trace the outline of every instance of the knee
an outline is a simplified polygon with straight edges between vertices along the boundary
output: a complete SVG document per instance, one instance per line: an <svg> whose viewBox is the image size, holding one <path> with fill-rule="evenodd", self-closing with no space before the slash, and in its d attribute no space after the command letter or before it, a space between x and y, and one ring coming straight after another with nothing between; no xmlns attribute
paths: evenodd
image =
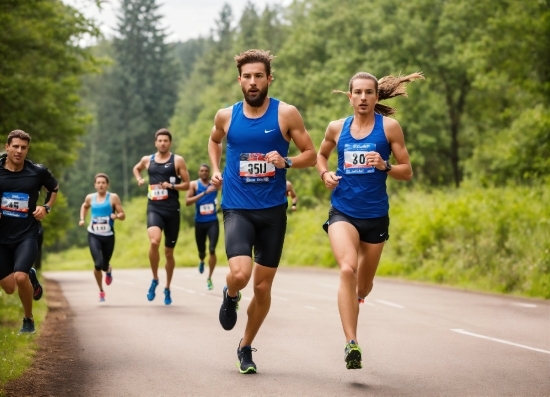
<svg viewBox="0 0 550 397"><path fill-rule="evenodd" d="M15 275L15 282L18 287L26 285L28 283L30 283L28 274L23 272L15 272L14 277Z"/></svg>
<svg viewBox="0 0 550 397"><path fill-rule="evenodd" d="M249 279L246 273L242 271L234 271L236 272L232 272L232 277L233 281L240 285L245 285L247 284Z"/></svg>
<svg viewBox="0 0 550 397"><path fill-rule="evenodd" d="M199 252L199 257L202 261L206 256L206 252Z"/></svg>
<svg viewBox="0 0 550 397"><path fill-rule="evenodd" d="M174 259L174 249L172 248L165 247L165 256L167 260L171 260Z"/></svg>
<svg viewBox="0 0 550 397"><path fill-rule="evenodd" d="M254 295L257 297L264 297L270 295L271 291L272 284L270 282L266 281L262 281L254 285Z"/></svg>
<svg viewBox="0 0 550 397"><path fill-rule="evenodd" d="M357 277L357 269L349 265L344 264L342 265L341 266L340 277L347 280L354 279Z"/></svg>
<svg viewBox="0 0 550 397"><path fill-rule="evenodd" d="M160 245L160 239L154 238L150 238L150 245L151 249L156 250L158 250Z"/></svg>

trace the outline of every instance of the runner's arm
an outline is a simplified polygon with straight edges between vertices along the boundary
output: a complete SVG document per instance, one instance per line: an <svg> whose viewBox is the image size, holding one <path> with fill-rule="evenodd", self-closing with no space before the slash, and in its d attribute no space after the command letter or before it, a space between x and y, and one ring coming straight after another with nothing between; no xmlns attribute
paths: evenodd
<svg viewBox="0 0 550 397"><path fill-rule="evenodd" d="M395 179L408 181L412 179L413 175L412 167L407 149L405 145L404 134L397 120L390 118L384 117L384 129L393 154L397 162L388 173L388 175Z"/></svg>
<svg viewBox="0 0 550 397"><path fill-rule="evenodd" d="M317 157L317 161L316 168L326 187L332 190L337 186L341 177L337 176L335 172L329 170L328 159L333 151L336 147L343 124L343 120L337 120L329 123L323 140L321 143Z"/></svg>
<svg viewBox="0 0 550 397"><path fill-rule="evenodd" d="M141 175L141 171L146 168L148 164L149 158L148 156L144 156L133 168L133 174L137 181L139 186L141 186L144 182L144 180Z"/></svg>
<svg viewBox="0 0 550 397"><path fill-rule="evenodd" d="M80 215L79 226L83 226L85 222L85 220L88 210L91 206L91 195L87 195L82 205L81 204Z"/></svg>
<svg viewBox="0 0 550 397"><path fill-rule="evenodd" d="M112 206L114 209L114 215L115 215L114 219L123 220L125 219L125 215L121 202L120 198L117 194L113 193L111 193L111 202Z"/></svg>
<svg viewBox="0 0 550 397"><path fill-rule="evenodd" d="M229 108L221 109L215 114L214 125L211 132L208 143L208 151L212 169L212 185L216 187L221 186L222 180L220 169L220 165L222 154L222 140L227 134L226 130L231 117L232 107Z"/></svg>
<svg viewBox="0 0 550 397"><path fill-rule="evenodd" d="M284 120L290 136L301 153L296 156L290 157L292 164L292 168L303 168L316 166L316 151L311 138L305 127L302 117L296 107L288 104L281 104L280 111L281 112L279 117Z"/></svg>
<svg viewBox="0 0 550 397"><path fill-rule="evenodd" d="M189 189L186 194L186 206L189 206L193 204L201 198L196 196L196 181L191 181Z"/></svg>

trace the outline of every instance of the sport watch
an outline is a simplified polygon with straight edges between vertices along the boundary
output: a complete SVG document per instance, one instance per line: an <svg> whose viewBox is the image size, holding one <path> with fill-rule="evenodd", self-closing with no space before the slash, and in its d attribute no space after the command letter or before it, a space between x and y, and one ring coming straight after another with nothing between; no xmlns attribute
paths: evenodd
<svg viewBox="0 0 550 397"><path fill-rule="evenodd" d="M45 204L44 206L43 204L43 206L48 214L50 213L51 209L51 207Z"/></svg>
<svg viewBox="0 0 550 397"><path fill-rule="evenodd" d="M284 157L285 164L285 168L289 168L292 167L292 162L290 158L288 157Z"/></svg>
<svg viewBox="0 0 550 397"><path fill-rule="evenodd" d="M389 161L386 160L385 162L384 160L385 168L383 171L387 173L388 172L392 169L392 167Z"/></svg>

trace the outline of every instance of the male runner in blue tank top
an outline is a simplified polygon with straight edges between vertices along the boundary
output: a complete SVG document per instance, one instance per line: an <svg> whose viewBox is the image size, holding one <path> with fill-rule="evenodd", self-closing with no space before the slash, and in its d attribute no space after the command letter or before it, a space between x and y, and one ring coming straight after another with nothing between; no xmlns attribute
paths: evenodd
<svg viewBox="0 0 550 397"><path fill-rule="evenodd" d="M186 195L186 207L195 204L196 209L195 214L195 237L200 259L199 266L199 271L202 275L204 271L204 260L206 256L206 239L209 238L209 272L207 280L207 286L208 290L213 290L212 276L217 260L215 251L219 235L219 224L217 216L217 195L218 189L210 184L210 167L205 164L201 164L198 171L199 179L192 181Z"/></svg>
<svg viewBox="0 0 550 397"><path fill-rule="evenodd" d="M90 251L94 262L94 274L99 290L99 302L105 302L105 294L102 283L102 272L105 272L105 281L106 285L110 285L113 279L112 274L112 268L110 264L110 260L114 251L115 241L114 224L114 220L125 220L125 214L119 196L115 193L108 192L109 180L107 175L103 173L97 173L94 178L94 185L96 193L86 195L83 205L81 205L80 214L79 226L84 226L87 212L91 208L91 216L88 228L88 239Z"/></svg>
<svg viewBox="0 0 550 397"><path fill-rule="evenodd" d="M372 75L361 71L351 78L347 95L354 110L354 116L330 122L317 156L317 169L326 187L333 190L328 220L324 227L328 234L333 253L340 267L340 284L338 294L338 306L346 340L345 359L347 369L361 369L361 352L357 340L357 329L359 305L373 288L373 281L385 241L389 238L388 196L386 190L386 180L388 175L395 179L409 181L412 177L412 169L402 130L397 120L384 116L393 114L395 110L377 102L398 95L405 95L404 83L423 77L421 73L399 78L388 76L379 81ZM336 172L329 171L328 158L336 147L338 154L338 167ZM390 165L390 153L395 157L396 165Z"/></svg>
<svg viewBox="0 0 550 397"><path fill-rule="evenodd" d="M149 259L153 275L153 279L146 298L151 302L155 297L155 290L159 283L158 268L160 259L159 248L163 229L165 236L165 243L166 271L167 279L164 291L165 298L163 302L167 305L172 304L170 285L175 265L175 261L173 252L178 238L180 225L180 207L178 190L185 191L189 189L189 175L183 157L171 153L172 135L168 130L163 128L155 132L155 145L158 151L154 154L145 156L133 167L133 173L140 187L146 182L141 176L141 170L148 169L148 181L147 230L150 242Z"/></svg>
<svg viewBox="0 0 550 397"><path fill-rule="evenodd" d="M271 64L273 57L267 50L249 50L235 57L239 74L238 79L245 100L217 112L208 147L213 172L212 183L215 187L223 186L222 208L224 217L225 245L230 270L226 278L227 284L223 291L223 302L220 309L219 319L223 329L230 330L236 325L238 302L241 296L240 292L248 283L254 270L254 295L247 310L248 318L245 331L237 351L240 373L256 373L256 366L252 360L252 343L269 310L271 302L271 288L282 252L286 228L286 168L302 168L315 166L316 157L315 148L305 128L301 115L295 107L268 96L268 88L272 81ZM227 137L226 163L222 177L220 170L223 137ZM300 153L293 157L288 157L289 141L293 140ZM252 248L254 248L254 268L252 261Z"/></svg>

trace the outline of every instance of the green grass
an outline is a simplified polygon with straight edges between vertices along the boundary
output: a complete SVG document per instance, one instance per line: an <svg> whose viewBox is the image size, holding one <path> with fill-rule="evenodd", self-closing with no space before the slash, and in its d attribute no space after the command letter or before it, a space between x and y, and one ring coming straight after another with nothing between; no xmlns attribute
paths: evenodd
<svg viewBox="0 0 550 397"><path fill-rule="evenodd" d="M7 382L20 376L23 372L30 364L37 348L36 339L40 334L40 324L44 321L47 311L46 300L47 296L46 290L42 299L37 302L33 302L33 314L37 331L34 335L17 335L22 324L23 312L23 308L18 296L17 291L10 296L0 289L0 397L2 394L2 389Z"/></svg>

